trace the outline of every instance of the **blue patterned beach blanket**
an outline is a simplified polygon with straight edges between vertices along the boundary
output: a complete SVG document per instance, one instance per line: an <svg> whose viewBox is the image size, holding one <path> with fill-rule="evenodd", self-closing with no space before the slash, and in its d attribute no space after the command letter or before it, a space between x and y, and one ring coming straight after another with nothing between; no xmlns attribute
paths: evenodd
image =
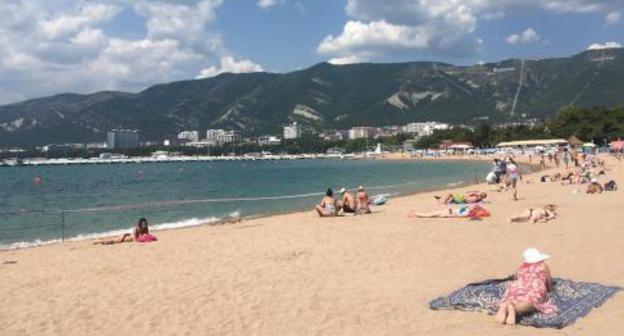
<svg viewBox="0 0 624 336"><path fill-rule="evenodd" d="M609 287L594 283L576 282L567 279L553 278L553 290L550 295L558 309L558 313L553 315L545 315L541 313L534 313L517 318L517 324L542 328L563 328L572 324L579 318L585 316L595 307L599 306L623 288L617 287ZM455 309L465 311L483 311L494 314L505 291L506 284L512 277L502 279L493 279L467 285L445 297L437 298L429 303L429 307L434 310L449 309Z"/></svg>

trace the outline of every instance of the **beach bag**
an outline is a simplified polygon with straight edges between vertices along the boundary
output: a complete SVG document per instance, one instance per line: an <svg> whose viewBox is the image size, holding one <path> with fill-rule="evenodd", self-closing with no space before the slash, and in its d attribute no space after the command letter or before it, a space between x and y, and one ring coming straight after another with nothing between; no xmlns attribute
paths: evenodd
<svg viewBox="0 0 624 336"><path fill-rule="evenodd" d="M491 216L488 210L478 205L475 205L470 211L468 215L469 219L479 219Z"/></svg>
<svg viewBox="0 0 624 336"><path fill-rule="evenodd" d="M377 205L377 206L385 204L387 202L387 198L383 195L378 195L372 200L372 204Z"/></svg>
<svg viewBox="0 0 624 336"><path fill-rule="evenodd" d="M605 182L604 189L606 191L616 191L617 189L617 185L615 181L612 180L606 183Z"/></svg>

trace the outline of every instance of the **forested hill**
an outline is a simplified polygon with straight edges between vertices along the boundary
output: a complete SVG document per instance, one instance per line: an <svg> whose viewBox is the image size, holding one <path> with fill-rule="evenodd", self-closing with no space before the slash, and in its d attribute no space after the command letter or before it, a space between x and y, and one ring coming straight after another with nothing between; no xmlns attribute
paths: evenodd
<svg viewBox="0 0 624 336"><path fill-rule="evenodd" d="M240 129L245 136L281 133L282 125L296 120L309 129L347 128L353 126L396 125L419 121L439 121L453 123L476 124L484 120L494 123L552 116L563 106L614 106L624 104L624 48L597 51L587 51L570 57L535 60L511 60L465 67L433 62L419 62L388 64L370 64L334 65L322 63L301 71L282 74L265 73L223 74L212 78L155 85L139 93L101 92L88 95L64 94L0 106L0 146L13 145L27 146L53 143L103 141L107 130L120 127L140 129L142 139L160 140L171 137L181 130L204 130L208 128Z"/></svg>

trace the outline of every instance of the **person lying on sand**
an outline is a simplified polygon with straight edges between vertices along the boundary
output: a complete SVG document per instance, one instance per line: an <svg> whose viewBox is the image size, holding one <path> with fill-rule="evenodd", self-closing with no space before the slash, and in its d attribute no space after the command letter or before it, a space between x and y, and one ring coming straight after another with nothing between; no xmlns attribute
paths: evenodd
<svg viewBox="0 0 624 336"><path fill-rule="evenodd" d="M490 214L486 209L478 205L468 206L470 205L464 205L457 208L450 207L446 210L437 211L428 213L417 213L413 210L407 217L424 218L464 218L479 219L483 217L488 217Z"/></svg>
<svg viewBox="0 0 624 336"><path fill-rule="evenodd" d="M474 191L470 191L463 194L450 194L450 193L443 197L439 196L433 196L444 204L462 204L477 203L482 201L487 197L487 193L483 192Z"/></svg>
<svg viewBox="0 0 624 336"><path fill-rule="evenodd" d="M598 193L599 194L603 192L604 190L603 186L600 184L596 178L592 178L590 183L587 187L586 192L588 194L594 194Z"/></svg>
<svg viewBox="0 0 624 336"><path fill-rule="evenodd" d="M132 233L126 233L116 239L110 240L105 240L97 241L93 244L109 245L135 241L136 242L150 242L157 241L157 238L149 233L148 224L146 218L140 218Z"/></svg>
<svg viewBox="0 0 624 336"><path fill-rule="evenodd" d="M333 192L331 188L328 188L325 195L321 201L315 208L320 217L331 217L336 216L337 212L335 201L333 197Z"/></svg>
<svg viewBox="0 0 624 336"><path fill-rule="evenodd" d="M519 268L515 276L515 280L508 283L497 313L495 317L499 323L515 326L517 316L537 311L547 315L555 314L558 310L557 307L548 294L552 291L552 286L550 270L544 261L550 256L540 253L536 248L530 248L525 250L523 254L524 262Z"/></svg>
<svg viewBox="0 0 624 336"><path fill-rule="evenodd" d="M528 209L521 214L520 215L512 216L509 221L512 223L530 222L533 223L542 222L546 222L555 218L556 216L556 205L549 204L541 208L532 208Z"/></svg>

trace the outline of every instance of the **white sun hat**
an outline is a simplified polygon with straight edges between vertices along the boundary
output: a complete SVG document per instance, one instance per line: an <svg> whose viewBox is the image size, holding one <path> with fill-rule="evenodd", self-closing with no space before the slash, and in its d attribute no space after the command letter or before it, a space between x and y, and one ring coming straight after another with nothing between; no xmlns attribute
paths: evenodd
<svg viewBox="0 0 624 336"><path fill-rule="evenodd" d="M597 183L598 182L597 178L593 178L589 181L592 183Z"/></svg>
<svg viewBox="0 0 624 336"><path fill-rule="evenodd" d="M540 262L550 258L550 256L546 254L542 254L540 251L535 248L527 248L523 253L523 257L525 262L527 263L531 263L531 264Z"/></svg>
<svg viewBox="0 0 624 336"><path fill-rule="evenodd" d="M338 191L342 194L343 194L347 191L346 190L344 187L342 188Z"/></svg>

